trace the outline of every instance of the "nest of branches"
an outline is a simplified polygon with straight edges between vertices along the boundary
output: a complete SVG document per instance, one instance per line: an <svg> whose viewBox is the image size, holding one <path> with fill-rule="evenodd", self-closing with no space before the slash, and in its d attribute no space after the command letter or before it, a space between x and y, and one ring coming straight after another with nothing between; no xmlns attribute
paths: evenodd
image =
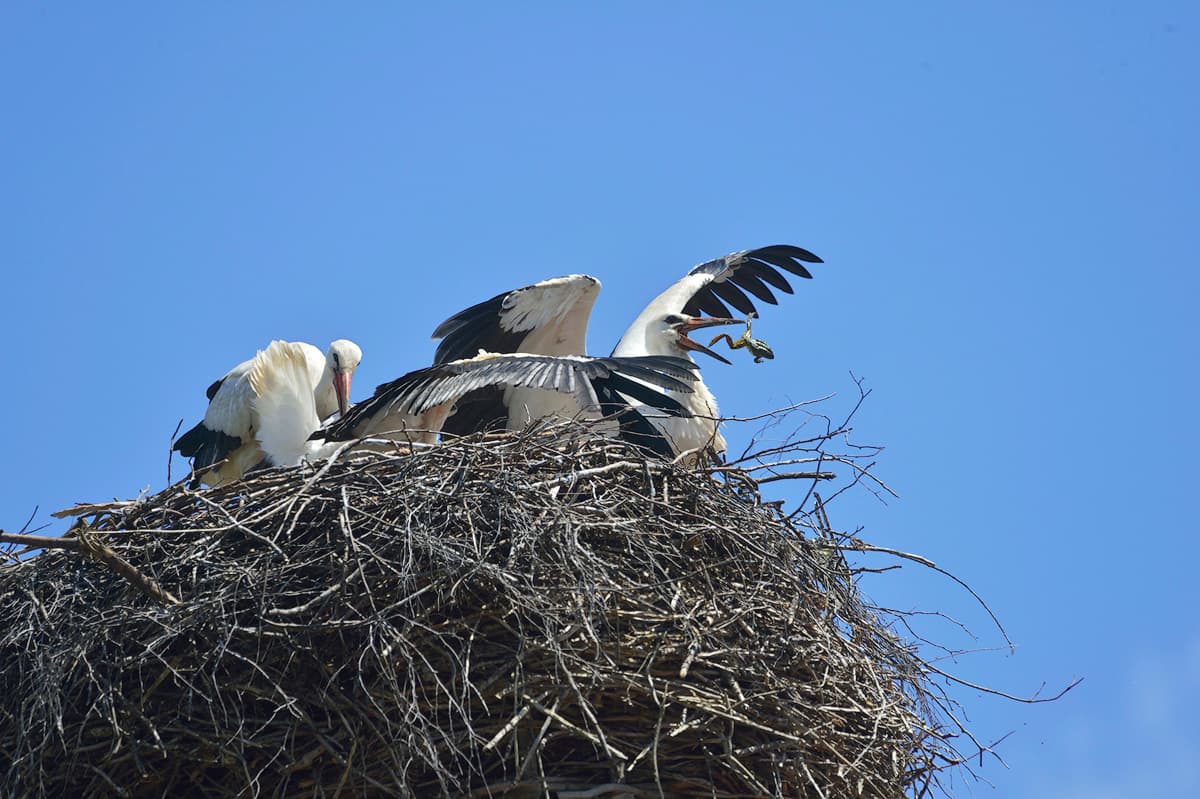
<svg viewBox="0 0 1200 799"><path fill-rule="evenodd" d="M928 708L924 665L863 601L820 508L789 513L761 499L753 468L687 469L647 458L620 443L590 437L572 441L543 432L460 440L415 453L354 455L348 450L311 468L265 471L224 489L193 491L179 485L136 501L80 508L62 547L0 567L0 794L17 797L77 796L694 797L826 797L923 795L956 757ZM771 449L781 463L799 463L798 450L819 451L811 441Z"/></svg>

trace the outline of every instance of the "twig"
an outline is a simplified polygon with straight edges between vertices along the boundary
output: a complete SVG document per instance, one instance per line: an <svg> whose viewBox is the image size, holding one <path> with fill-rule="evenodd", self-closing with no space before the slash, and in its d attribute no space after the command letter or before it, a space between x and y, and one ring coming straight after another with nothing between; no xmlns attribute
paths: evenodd
<svg viewBox="0 0 1200 799"><path fill-rule="evenodd" d="M917 563L949 578L969 593L986 612L1009 646L1010 653L1015 651L1015 646L997 617L988 605L973 588L960 578L950 572L939 567L931 561L923 557L891 548L869 545L855 539L851 544L838 546L841 550L887 554Z"/></svg>
<svg viewBox="0 0 1200 799"><path fill-rule="evenodd" d="M16 544L32 548L62 549L88 555L121 576L139 591L167 605L177 605L181 602L169 592L163 589L152 579L143 574L139 570L94 536L86 524L80 523L72 531L77 536L75 539L34 536L29 535L0 533L0 543Z"/></svg>

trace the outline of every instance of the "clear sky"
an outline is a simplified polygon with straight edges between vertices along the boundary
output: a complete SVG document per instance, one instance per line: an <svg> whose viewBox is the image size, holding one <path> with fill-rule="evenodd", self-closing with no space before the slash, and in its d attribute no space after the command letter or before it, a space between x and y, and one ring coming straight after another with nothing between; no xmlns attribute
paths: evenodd
<svg viewBox="0 0 1200 799"><path fill-rule="evenodd" d="M354 395L429 361L433 326L454 311L505 289L563 273L586 272L604 280L589 340L603 354L644 303L696 263L738 249L783 241L810 248L828 262L754 328L778 353L771 363L704 366L725 412L744 416L837 391L830 413L848 408L858 374L874 392L856 422L855 440L887 446L875 470L902 495L885 506L864 493L833 508L833 521L875 543L925 555L974 585L1019 645L1011 656L964 591L910 568L867 579L863 588L882 603L961 617L980 637L954 644L984 650L944 664L968 679L1022 695L1085 678L1062 702L1029 707L958 690L977 735L996 740L1008 767L987 759L963 795L1009 797L1200 796L1200 641L1196 491L1200 180L1200 12L1192 2L656 3L461 3L439 9L379 3L134 4L52 4L15 1L0 7L0 232L9 369L0 405L8 436L0 458L0 528L13 530L58 508L163 488L171 431L202 416L206 385L270 340L354 338L366 351Z"/></svg>

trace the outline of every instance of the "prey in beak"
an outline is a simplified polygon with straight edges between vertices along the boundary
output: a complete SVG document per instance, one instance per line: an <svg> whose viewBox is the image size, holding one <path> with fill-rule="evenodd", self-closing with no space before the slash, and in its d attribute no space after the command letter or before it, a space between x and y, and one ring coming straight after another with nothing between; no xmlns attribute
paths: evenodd
<svg viewBox="0 0 1200 799"><path fill-rule="evenodd" d="M720 339L725 339L730 349L746 349L753 355L755 363L760 363L765 359L774 359L774 353L769 344L763 340L751 336L752 320L757 317L757 313L751 312L745 320L746 328L741 337L735 340L727 333L718 334L709 342L709 346L714 346Z"/></svg>
<svg viewBox="0 0 1200 799"><path fill-rule="evenodd" d="M685 350L702 352L726 364L732 364L729 360L702 344L692 339L687 335L692 331L714 326L741 324L740 320L728 318L702 317L694 317L684 316L681 321L673 325L678 335L678 345Z"/></svg>

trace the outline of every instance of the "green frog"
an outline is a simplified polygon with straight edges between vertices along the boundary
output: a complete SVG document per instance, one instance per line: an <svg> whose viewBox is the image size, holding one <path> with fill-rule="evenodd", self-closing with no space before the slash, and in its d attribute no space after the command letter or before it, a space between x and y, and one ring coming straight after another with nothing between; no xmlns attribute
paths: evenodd
<svg viewBox="0 0 1200 799"><path fill-rule="evenodd" d="M760 363L765 359L774 359L774 353L770 346L764 341L751 336L752 328L752 320L758 316L755 312L751 312L745 320L746 328L741 337L735 340L727 333L722 333L714 337L710 342L710 347L723 338L731 349L747 348L754 357L754 363Z"/></svg>

